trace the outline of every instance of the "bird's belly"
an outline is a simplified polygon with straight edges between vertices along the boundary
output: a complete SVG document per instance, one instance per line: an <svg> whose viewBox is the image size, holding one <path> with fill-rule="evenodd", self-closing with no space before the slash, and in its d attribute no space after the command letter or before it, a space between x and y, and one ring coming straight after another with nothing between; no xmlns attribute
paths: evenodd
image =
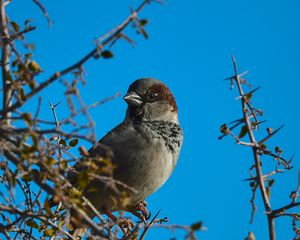
<svg viewBox="0 0 300 240"><path fill-rule="evenodd" d="M173 161L173 157L171 152L166 151L166 148L159 142L155 143L157 144L153 144L145 151L136 151L136 154L132 154L130 161L126 161L126 166L121 164L117 177L126 184L135 189L138 193L132 194L132 201L135 202L141 201L161 187L164 183L169 177L174 167Z"/></svg>

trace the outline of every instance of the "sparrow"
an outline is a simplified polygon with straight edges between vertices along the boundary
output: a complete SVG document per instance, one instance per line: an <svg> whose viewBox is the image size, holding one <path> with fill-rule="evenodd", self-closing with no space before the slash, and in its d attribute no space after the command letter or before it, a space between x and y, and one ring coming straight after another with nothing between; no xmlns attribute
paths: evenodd
<svg viewBox="0 0 300 240"><path fill-rule="evenodd" d="M124 121L110 131L96 144L89 150L88 157L93 159L110 159L113 168L112 175L113 179L122 184L115 184L117 189L98 179L94 179L87 184L83 190L83 194L101 213L114 212L112 211L133 209L163 185L170 176L173 171L178 159L183 140L183 133L178 120L178 108L174 97L172 93L166 85L160 81L153 78L142 78L135 81L130 85L124 100L128 105ZM85 159L81 158L75 165L72 171L68 174L68 178L72 184L76 185L81 172L85 171L89 172L89 165L84 164ZM124 191L129 194L125 205L122 199ZM92 211L88 214L94 218Z"/></svg>

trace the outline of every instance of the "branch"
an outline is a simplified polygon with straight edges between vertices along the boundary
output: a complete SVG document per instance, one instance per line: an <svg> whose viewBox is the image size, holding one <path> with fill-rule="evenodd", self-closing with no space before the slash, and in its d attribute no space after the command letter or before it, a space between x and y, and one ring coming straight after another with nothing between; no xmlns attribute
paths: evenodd
<svg viewBox="0 0 300 240"><path fill-rule="evenodd" d="M293 202L287 205L272 211L272 217L278 217L287 210L300 205L300 202Z"/></svg>
<svg viewBox="0 0 300 240"><path fill-rule="evenodd" d="M258 142L259 145L265 142L271 138L272 137L284 127L284 125L282 125L274 131L269 134L264 138Z"/></svg>
<svg viewBox="0 0 300 240"><path fill-rule="evenodd" d="M27 101L32 97L48 86L61 77L71 72L76 69L80 68L83 64L96 55L103 47L107 45L113 40L118 37L127 26L136 18L138 13L148 4L152 1L148 0L144 0L138 8L129 15L125 21L115 28L109 36L99 45L92 50L85 56L77 62L70 66L60 71L55 73L37 87L30 92L25 95L22 101L19 101L15 103L11 106L0 111L0 114L4 115L8 112L14 111L15 110L20 107Z"/></svg>
<svg viewBox="0 0 300 240"><path fill-rule="evenodd" d="M53 24L53 23L50 17L49 16L49 15L45 7L37 0L33 0L33 1L40 9L43 13L46 18L47 21L50 28Z"/></svg>
<svg viewBox="0 0 300 240"><path fill-rule="evenodd" d="M257 180L262 197L265 209L267 213L269 232L269 236L271 240L275 240L275 229L274 220L271 215L272 210L271 207L266 188L261 167L261 163L258 152L257 151L257 147L253 146L255 147L252 147L253 156L255 161L255 165ZM248 113L247 103L244 92L241 85L240 76L238 75L236 61L234 57L235 56L232 56L232 60L234 67L234 80L236 81L239 93L241 98L241 102L243 115L244 120L250 140L251 144L257 145L257 142L254 136L254 135L249 118Z"/></svg>
<svg viewBox="0 0 300 240"><path fill-rule="evenodd" d="M10 111L6 110L9 109L11 105L11 100L12 90L10 87L12 79L11 80L10 69L10 54L9 35L7 25L7 18L5 10L5 2L4 0L0 0L0 25L1 29L0 31L1 35L2 53L1 59L2 73L3 95L3 110L1 113L3 118L9 117L10 114L6 114ZM7 123L9 126L9 121Z"/></svg>
<svg viewBox="0 0 300 240"><path fill-rule="evenodd" d="M23 36L25 35L23 34L36 30L36 27L34 26L29 26L27 27L23 30L16 33L10 36L10 41L12 41L16 39L18 39Z"/></svg>

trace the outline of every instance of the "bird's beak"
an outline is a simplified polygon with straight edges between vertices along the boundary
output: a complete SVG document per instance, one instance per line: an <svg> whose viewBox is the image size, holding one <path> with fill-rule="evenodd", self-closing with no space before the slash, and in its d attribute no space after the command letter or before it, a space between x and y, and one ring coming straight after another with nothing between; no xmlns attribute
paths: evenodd
<svg viewBox="0 0 300 240"><path fill-rule="evenodd" d="M127 102L128 105L139 106L141 106L143 102L142 99L136 92L132 91L133 92L128 92L124 97L123 99Z"/></svg>

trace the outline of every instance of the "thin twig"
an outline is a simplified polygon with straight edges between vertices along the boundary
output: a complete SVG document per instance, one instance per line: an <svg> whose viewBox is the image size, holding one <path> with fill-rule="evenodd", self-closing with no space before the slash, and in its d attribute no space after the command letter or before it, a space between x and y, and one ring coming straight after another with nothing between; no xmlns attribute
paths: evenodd
<svg viewBox="0 0 300 240"><path fill-rule="evenodd" d="M18 101L11 106L0 111L0 115L4 115L8 112L11 112L20 107L32 97L48 86L61 77L71 72L76 69L77 69L90 59L94 57L98 52L99 50L99 46L95 48L77 62L66 68L62 70L55 73L30 92L26 94L22 100L23 101ZM128 16L126 20L117 27L116 26L115 31L101 43L102 48L107 45L113 40L135 19L137 15L145 6L151 2L150 0L144 0L138 8Z"/></svg>
<svg viewBox="0 0 300 240"><path fill-rule="evenodd" d="M140 237L139 240L143 240L145 236L154 222L158 215L159 215L161 211L160 209L157 213L152 219L149 224L146 225L143 232Z"/></svg>
<svg viewBox="0 0 300 240"><path fill-rule="evenodd" d="M46 19L48 23L49 27L52 27L53 23L50 17L49 16L49 15L45 7L37 0L33 0L33 1L40 9L43 13L46 18Z"/></svg>
<svg viewBox="0 0 300 240"><path fill-rule="evenodd" d="M57 129L61 128L60 127L58 119L56 113L56 107L61 103L59 102L54 105L50 102L49 103L50 107L52 111L56 126ZM57 134L57 145L59 153L58 156L59 163L61 163L62 157L62 151L60 142L61 138L61 135L59 131Z"/></svg>
<svg viewBox="0 0 300 240"><path fill-rule="evenodd" d="M270 240L275 240L275 229L274 220L271 214L272 211L271 206L266 189L262 171L261 166L260 158L259 157L258 150L256 147L252 147L253 156L255 161L255 166L257 178L257 182L261 193L265 209L267 213L269 236ZM234 73L235 79L241 99L242 110L245 124L247 128L247 130L251 143L255 144L256 146L257 142L255 139L249 118L247 108L247 104L244 93L237 70L236 60L235 60L234 56L232 56L232 60L234 68Z"/></svg>

